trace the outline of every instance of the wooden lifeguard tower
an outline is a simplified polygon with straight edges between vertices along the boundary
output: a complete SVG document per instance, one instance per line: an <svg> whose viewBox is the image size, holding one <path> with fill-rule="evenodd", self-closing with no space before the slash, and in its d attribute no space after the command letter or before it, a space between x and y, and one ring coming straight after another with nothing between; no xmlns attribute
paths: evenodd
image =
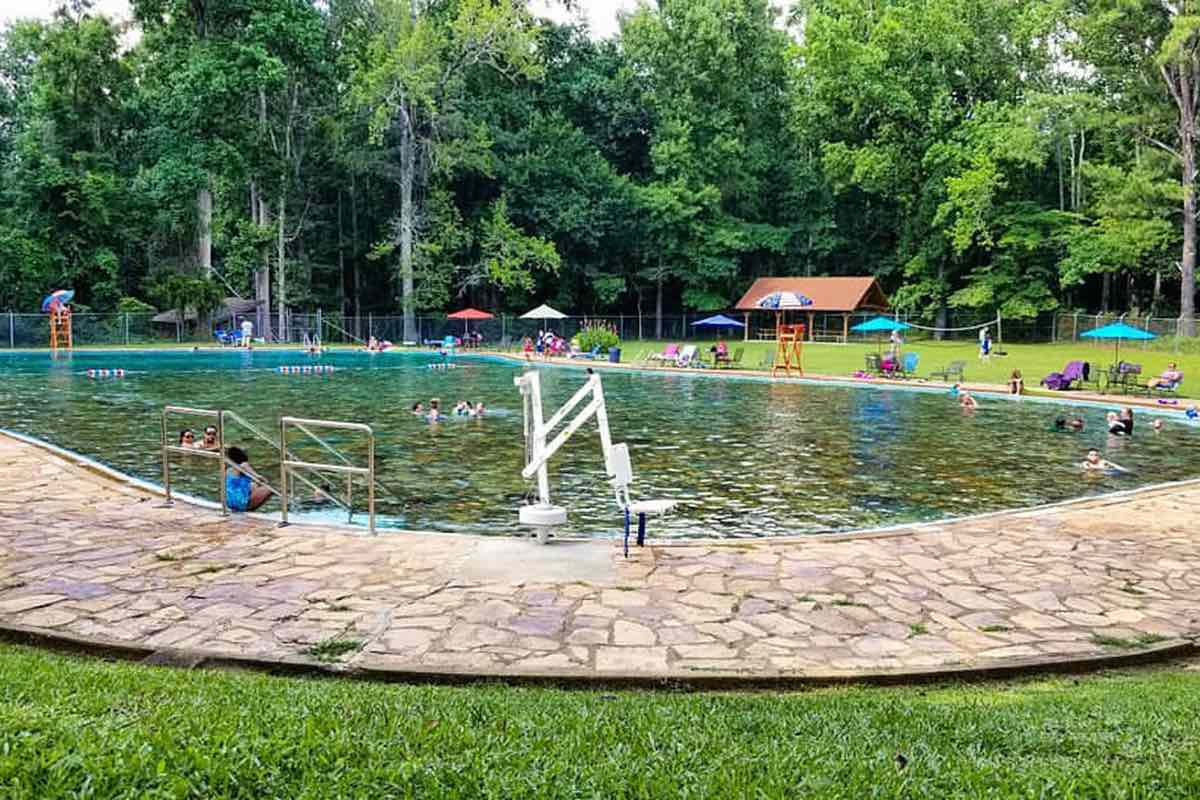
<svg viewBox="0 0 1200 800"><path fill-rule="evenodd" d="M61 350L71 351L73 347L72 324L72 317L69 307L63 304L53 304L50 309L50 347L53 356Z"/></svg>
<svg viewBox="0 0 1200 800"><path fill-rule="evenodd" d="M789 378L792 368L795 368L799 376L803 376L802 351L806 327L803 323L791 324L785 324L780 321L777 325L776 337L777 347L772 372L773 378L781 368ZM783 315L779 314L777 319L782 320Z"/></svg>

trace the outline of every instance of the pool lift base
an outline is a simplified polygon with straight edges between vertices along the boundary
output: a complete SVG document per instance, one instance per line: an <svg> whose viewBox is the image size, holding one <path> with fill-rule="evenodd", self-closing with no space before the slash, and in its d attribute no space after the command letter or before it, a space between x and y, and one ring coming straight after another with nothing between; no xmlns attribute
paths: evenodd
<svg viewBox="0 0 1200 800"><path fill-rule="evenodd" d="M636 515L638 519L637 545L644 545L647 516L666 514L676 506L676 500L631 501L629 491L633 478L632 466L627 443L613 444L608 425L605 401L600 377L589 368L587 382L547 421L543 421L539 372L530 370L514 380L523 397L526 464L521 473L527 479L537 476L538 502L520 507L518 520L523 527L533 528L540 544L547 544L552 533L567 523L567 510L550 502L547 462L587 420L595 415L605 460L605 469L624 517L624 554L628 558L631 516ZM547 444L547 437L590 395L591 399L552 441Z"/></svg>

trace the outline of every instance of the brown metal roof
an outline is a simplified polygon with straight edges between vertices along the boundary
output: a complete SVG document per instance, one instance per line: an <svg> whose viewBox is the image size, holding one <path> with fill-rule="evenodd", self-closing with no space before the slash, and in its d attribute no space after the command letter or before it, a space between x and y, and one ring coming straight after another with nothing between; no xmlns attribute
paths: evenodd
<svg viewBox="0 0 1200 800"><path fill-rule="evenodd" d="M861 310L886 310L890 304L875 278L869 277L779 277L758 279L734 307L740 311L757 311L756 303L765 296L778 291L795 292L811 299L814 304L805 311L826 312L851 312Z"/></svg>

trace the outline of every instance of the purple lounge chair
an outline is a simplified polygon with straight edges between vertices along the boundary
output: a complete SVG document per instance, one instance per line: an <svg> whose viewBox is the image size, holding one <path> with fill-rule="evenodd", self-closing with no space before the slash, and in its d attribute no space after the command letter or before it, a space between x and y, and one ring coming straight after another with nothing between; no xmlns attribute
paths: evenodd
<svg viewBox="0 0 1200 800"><path fill-rule="evenodd" d="M1073 382L1087 382L1089 375L1089 366L1087 362L1081 361L1071 361L1064 368L1062 372L1052 372L1042 379L1040 384L1053 391L1064 391L1070 389Z"/></svg>

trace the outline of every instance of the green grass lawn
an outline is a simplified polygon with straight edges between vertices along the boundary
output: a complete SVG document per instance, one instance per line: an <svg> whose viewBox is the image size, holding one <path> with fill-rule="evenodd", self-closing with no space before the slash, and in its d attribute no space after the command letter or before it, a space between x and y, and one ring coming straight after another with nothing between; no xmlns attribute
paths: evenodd
<svg viewBox="0 0 1200 800"><path fill-rule="evenodd" d="M153 668L82 660L11 646L0 646L0 795L9 800L60 798L708 798L1023 797L1084 798L1200 797L1200 674L1179 668L1013 683L902 689L830 689L802 693L704 694L574 691L482 685L467 687L423 687Z"/></svg>
<svg viewBox="0 0 1200 800"><path fill-rule="evenodd" d="M1060 371L1070 360L1083 360L1102 370L1114 362L1114 343L1004 344L998 347L1009 354L983 361L978 358L978 347L975 341L918 341L905 343L903 351L919 354L918 376L924 377L956 360L966 361L966 382L1005 384L1014 369L1021 371L1029 390L1036 391L1040 380L1051 371ZM845 345L816 343L804 345L804 367L807 372L821 375L848 376L864 367L864 354L880 352L878 343L852 343ZM1143 364L1143 378L1161 374L1170 362L1176 362L1186 376L1179 393L1182 397L1200 397L1200 354L1174 354L1168 351L1141 349L1122 344L1121 360ZM743 367L754 369L775 352L775 343L728 339L729 349L744 348ZM622 343L623 360L630 360L645 352L662 352L664 341L627 341ZM716 340L689 340L686 344L697 344L703 354Z"/></svg>

